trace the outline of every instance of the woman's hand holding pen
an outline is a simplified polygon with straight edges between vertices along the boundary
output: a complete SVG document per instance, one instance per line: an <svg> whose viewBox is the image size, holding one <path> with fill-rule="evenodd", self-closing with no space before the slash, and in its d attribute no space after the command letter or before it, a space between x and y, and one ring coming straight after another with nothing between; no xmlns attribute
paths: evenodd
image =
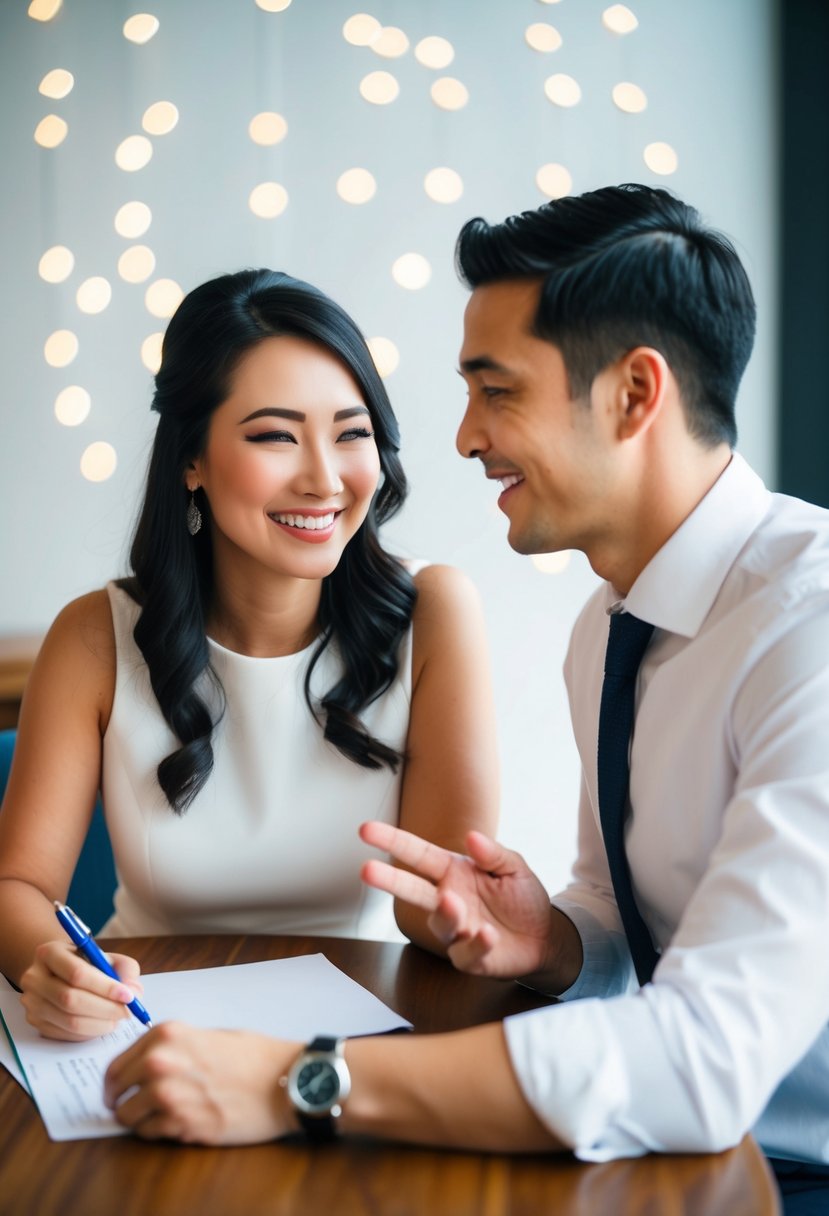
<svg viewBox="0 0 829 1216"><path fill-rule="evenodd" d="M78 1042L110 1033L123 1018L132 1016L126 1005L143 992L139 963L127 956L113 953L108 956L121 980L112 980L88 962L65 940L44 942L36 948L34 960L21 978L22 1000L28 1021L46 1038Z"/></svg>

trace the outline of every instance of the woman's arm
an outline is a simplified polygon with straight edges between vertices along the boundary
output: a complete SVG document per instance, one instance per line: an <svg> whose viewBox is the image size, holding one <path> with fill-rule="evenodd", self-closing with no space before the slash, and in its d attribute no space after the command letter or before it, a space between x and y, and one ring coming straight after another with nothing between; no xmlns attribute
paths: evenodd
<svg viewBox="0 0 829 1216"><path fill-rule="evenodd" d="M115 678L115 652L112 619L107 596L102 590L76 600L61 612L46 637L29 678L21 710L13 764L0 815L0 921L5 927L0 943L0 970L23 989L28 1019L50 1037L87 1038L112 1028L132 990L103 976L77 955L57 925L52 900L65 898L92 814L101 776L102 737L111 711ZM137 978L138 968L131 960L119 970L127 981Z"/></svg>
<svg viewBox="0 0 829 1216"><path fill-rule="evenodd" d="M466 576L450 566L428 566L415 577L418 594L413 620L412 703L399 816L400 827L448 849L464 852L467 833L472 829L494 836L500 804L494 705L483 615L477 591ZM443 955L447 951L426 925L428 913L398 899L394 908L398 926L412 941Z"/></svg>

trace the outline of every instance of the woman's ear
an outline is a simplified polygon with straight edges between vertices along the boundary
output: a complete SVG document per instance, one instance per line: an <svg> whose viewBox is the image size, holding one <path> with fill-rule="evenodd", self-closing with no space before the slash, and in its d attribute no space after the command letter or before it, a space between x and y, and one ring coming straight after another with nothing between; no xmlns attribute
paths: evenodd
<svg viewBox="0 0 829 1216"><path fill-rule="evenodd" d="M196 469L195 464L191 463L184 472L184 483L188 492L192 493L200 488L200 480L199 475Z"/></svg>
<svg viewBox="0 0 829 1216"><path fill-rule="evenodd" d="M663 404L670 371L663 355L655 349L643 346L635 348L622 357L617 364L617 402L618 436L622 439L630 439L642 433L651 426L658 416Z"/></svg>

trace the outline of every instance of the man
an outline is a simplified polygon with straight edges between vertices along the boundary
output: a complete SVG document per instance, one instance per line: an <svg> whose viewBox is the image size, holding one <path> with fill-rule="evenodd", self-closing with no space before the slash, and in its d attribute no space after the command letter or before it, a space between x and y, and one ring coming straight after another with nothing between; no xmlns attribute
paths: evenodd
<svg viewBox="0 0 829 1216"><path fill-rule="evenodd" d="M819 1186L829 1155L829 759L829 513L769 492L733 449L735 396L753 342L755 311L749 283L733 247L666 191L626 185L554 202L495 226L473 219L459 235L457 264L470 288L460 366L470 391L457 447L500 483L511 547L526 554L578 547L605 581L576 622L564 670L583 771L578 854L571 885L552 901L521 858L474 832L462 858L385 825L365 825L363 839L393 855L403 868L367 862L365 880L431 912L430 924L456 966L477 974L512 976L562 998L561 1004L492 1025L444 1036L358 1040L348 1042L338 1130L420 1142L514 1151L569 1148L588 1161L659 1151L715 1151L735 1144L750 1129L795 1185ZM272 1138L305 1125L330 1132L333 1101L304 1107L299 1045L173 1026L156 1029L111 1066L106 1091L114 1104L135 1085L117 1115L140 1134L219 1142ZM641 637L633 665L620 675L618 648L621 635ZM333 1079L342 1062L323 1046Z"/></svg>

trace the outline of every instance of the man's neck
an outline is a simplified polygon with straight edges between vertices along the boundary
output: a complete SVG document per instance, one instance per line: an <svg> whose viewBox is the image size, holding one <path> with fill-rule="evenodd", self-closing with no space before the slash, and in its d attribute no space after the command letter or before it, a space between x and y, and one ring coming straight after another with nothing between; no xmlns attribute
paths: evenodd
<svg viewBox="0 0 829 1216"><path fill-rule="evenodd" d="M732 458L731 449L724 443L713 449L704 449L695 444L686 454L689 458L668 463L656 461L647 471L643 470L638 485L619 514L619 524L587 556L595 572L613 586L621 596L626 596L641 573L655 555L696 508L722 474Z"/></svg>

